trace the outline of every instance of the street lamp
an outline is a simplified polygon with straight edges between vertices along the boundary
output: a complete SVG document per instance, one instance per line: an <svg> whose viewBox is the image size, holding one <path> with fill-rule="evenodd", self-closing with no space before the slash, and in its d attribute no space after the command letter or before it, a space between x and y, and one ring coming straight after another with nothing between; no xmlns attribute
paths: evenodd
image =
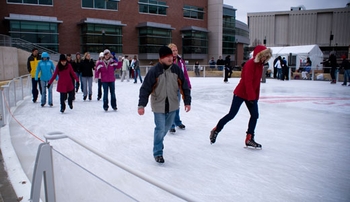
<svg viewBox="0 0 350 202"><path fill-rule="evenodd" d="M102 37L103 49L105 49L105 31L106 30L102 29Z"/></svg>
<svg viewBox="0 0 350 202"><path fill-rule="evenodd" d="M184 39L185 35L183 33L181 34L182 40L182 58L184 61Z"/></svg>

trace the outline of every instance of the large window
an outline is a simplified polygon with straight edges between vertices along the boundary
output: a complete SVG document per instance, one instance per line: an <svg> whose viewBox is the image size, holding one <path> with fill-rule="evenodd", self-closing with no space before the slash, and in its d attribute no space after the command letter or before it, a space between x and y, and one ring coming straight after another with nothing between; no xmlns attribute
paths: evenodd
<svg viewBox="0 0 350 202"><path fill-rule="evenodd" d="M19 38L39 45L58 52L58 25L57 23L47 22L34 22L26 21L10 20L10 30L9 32L11 37L15 38Z"/></svg>
<svg viewBox="0 0 350 202"><path fill-rule="evenodd" d="M233 9L224 8L223 11L223 38L222 43L223 41L222 48L223 46L222 53L226 55L229 55L236 54L236 42L235 37L236 33L235 16L235 10Z"/></svg>
<svg viewBox="0 0 350 202"><path fill-rule="evenodd" d="M82 0L82 7L87 8L103 9L114 10L118 10L118 2L121 0L107 0L109 1L103 0Z"/></svg>
<svg viewBox="0 0 350 202"><path fill-rule="evenodd" d="M183 12L183 16L187 18L202 19L204 19L204 9L202 8L196 7L194 6L184 5Z"/></svg>
<svg viewBox="0 0 350 202"><path fill-rule="evenodd" d="M81 48L82 52L93 52L98 53L104 50L104 49L108 49L113 52L118 53L122 53L122 26L109 25L101 24L94 24L86 23L81 25Z"/></svg>
<svg viewBox="0 0 350 202"><path fill-rule="evenodd" d="M207 54L208 52L208 36L207 32L198 31L192 30L188 30L190 31L182 31L182 37L183 49L183 53L181 54Z"/></svg>
<svg viewBox="0 0 350 202"><path fill-rule="evenodd" d="M166 4L166 2L154 0L139 0L139 12L142 13L146 13L162 15L166 15L166 11L168 7Z"/></svg>
<svg viewBox="0 0 350 202"><path fill-rule="evenodd" d="M150 27L140 27L139 30L139 53L158 53L160 47L167 44L171 43L172 39L171 29L165 29Z"/></svg>
<svg viewBox="0 0 350 202"><path fill-rule="evenodd" d="M7 0L7 3L13 3L28 4L44 5L53 5L53 0Z"/></svg>

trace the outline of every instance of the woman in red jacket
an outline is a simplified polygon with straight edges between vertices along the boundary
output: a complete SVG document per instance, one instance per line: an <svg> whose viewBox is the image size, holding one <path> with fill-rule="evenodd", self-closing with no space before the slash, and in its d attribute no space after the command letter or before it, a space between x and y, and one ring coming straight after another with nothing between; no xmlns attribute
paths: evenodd
<svg viewBox="0 0 350 202"><path fill-rule="evenodd" d="M260 88L260 82L262 75L263 68L263 64L271 58L272 54L272 50L262 45L258 45L254 50L253 58L247 61L243 67L241 75L241 79L239 83L235 89L233 93L233 98L231 106L229 113L222 118L212 130L210 133L210 138L211 144L215 143L218 134L228 122L234 118L243 102L245 103L250 113L250 117L245 143L247 147L262 148L261 144L256 143L254 139L255 134L254 133L257 121L259 115L257 102L258 103Z"/></svg>
<svg viewBox="0 0 350 202"><path fill-rule="evenodd" d="M59 76L59 78L57 84L57 92L60 92L60 101L61 107L60 112L62 113L64 112L66 107L65 102L67 98L67 93L68 95L68 104L71 110L72 109L73 109L74 86L72 82L72 78L73 78L78 82L80 81L73 70L72 66L68 63L66 57L63 53L62 55L61 53L59 62L56 67L55 71L49 82L47 87L49 88L52 83L57 76Z"/></svg>

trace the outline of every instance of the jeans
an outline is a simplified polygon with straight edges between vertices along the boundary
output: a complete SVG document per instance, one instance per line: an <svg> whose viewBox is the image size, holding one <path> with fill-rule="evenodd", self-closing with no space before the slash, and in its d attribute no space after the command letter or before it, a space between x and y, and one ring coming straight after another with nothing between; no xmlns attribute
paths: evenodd
<svg viewBox="0 0 350 202"><path fill-rule="evenodd" d="M48 82L49 81L40 81L41 85L42 96L41 97L41 104L44 105L46 104L46 93ZM49 89L48 90L48 104L51 105L53 104L52 97L52 91L53 85L51 84Z"/></svg>
<svg viewBox="0 0 350 202"><path fill-rule="evenodd" d="M111 98L111 105L113 109L116 109L117 107L116 103L115 86L115 82L102 82L103 90L103 106L104 110L107 110L109 106L108 105L108 89L110 90Z"/></svg>
<svg viewBox="0 0 350 202"><path fill-rule="evenodd" d="M172 123L173 123L175 115L176 112L174 111L167 113L154 113L154 121L156 126L154 130L154 138L153 153L154 157L163 155L163 151L164 147L163 142L165 136L170 128Z"/></svg>
<svg viewBox="0 0 350 202"><path fill-rule="evenodd" d="M36 101L38 97L39 91L38 92L38 87L37 87L39 83L39 86L40 94L42 94L40 79L36 80L34 79L36 78L32 78L32 90L33 100L31 101L35 102L36 102Z"/></svg>
<svg viewBox="0 0 350 202"><path fill-rule="evenodd" d="M83 87L83 95L84 97L88 95L92 95L92 84L93 78L91 77L82 77L82 81L81 84Z"/></svg>
<svg viewBox="0 0 350 202"><path fill-rule="evenodd" d="M182 121L180 119L180 114L179 116L180 110L181 109L177 109L176 111L175 109L175 114L174 121L171 127L173 129L177 126L182 125ZM178 100L180 104L181 99L181 95L179 89L178 92Z"/></svg>
<svg viewBox="0 0 350 202"><path fill-rule="evenodd" d="M243 102L245 102L250 114L250 118L249 120L247 134L251 134L254 135L255 129L259 115L258 110L257 100L254 100L252 104L248 101L235 95L234 95L229 113L226 115L221 119L219 121L216 127L216 131L220 132L226 124L234 118L239 110L240 107Z"/></svg>
<svg viewBox="0 0 350 202"><path fill-rule="evenodd" d="M139 77L141 84L142 82L142 78L140 73L140 69L135 69L134 72L134 82L137 83L137 75Z"/></svg>
<svg viewBox="0 0 350 202"><path fill-rule="evenodd" d="M277 79L278 79L282 80L283 76L282 72L282 68L277 68Z"/></svg>
<svg viewBox="0 0 350 202"><path fill-rule="evenodd" d="M98 79L98 93L97 98L98 100L101 99L102 95L102 84L101 79Z"/></svg>
<svg viewBox="0 0 350 202"><path fill-rule="evenodd" d="M79 77L80 85L82 93L83 92L83 88L82 75L81 73L77 73ZM78 87L79 89L79 86Z"/></svg>
<svg viewBox="0 0 350 202"><path fill-rule="evenodd" d="M347 82L350 82L350 69L346 69L348 70L344 70L344 83L346 86Z"/></svg>
<svg viewBox="0 0 350 202"><path fill-rule="evenodd" d="M76 76L79 78L79 82L75 82L75 79L73 79L75 83L75 91L77 92L79 88L81 80L80 74L77 72L75 72Z"/></svg>

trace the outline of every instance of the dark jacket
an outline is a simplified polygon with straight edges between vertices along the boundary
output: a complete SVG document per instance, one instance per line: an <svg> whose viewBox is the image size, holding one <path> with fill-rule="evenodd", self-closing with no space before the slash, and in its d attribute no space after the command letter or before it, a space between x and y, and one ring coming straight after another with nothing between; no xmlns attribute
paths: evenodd
<svg viewBox="0 0 350 202"><path fill-rule="evenodd" d="M32 54L28 57L27 62L27 69L29 73L30 73L32 78L36 77L35 76L36 70L36 68L38 64L41 59L39 55L35 56ZM40 79L40 76L39 77Z"/></svg>
<svg viewBox="0 0 350 202"><path fill-rule="evenodd" d="M181 69L175 64L171 65L169 68L165 69L161 63L158 63L149 70L140 89L138 106L146 106L148 102L149 95L151 95L151 108L154 113L162 113L171 112L179 109L178 91L179 89L185 104L186 105L191 105L191 100L190 89L187 84L187 82Z"/></svg>
<svg viewBox="0 0 350 202"><path fill-rule="evenodd" d="M81 60L79 61L73 61L72 63L72 67L74 71L74 72L79 73L80 73L80 68L82 61Z"/></svg>
<svg viewBox="0 0 350 202"><path fill-rule="evenodd" d="M92 59L88 60L89 59L85 59L81 61L80 70L80 71L82 75L82 77L91 77L93 76L93 72L95 65L94 61Z"/></svg>

